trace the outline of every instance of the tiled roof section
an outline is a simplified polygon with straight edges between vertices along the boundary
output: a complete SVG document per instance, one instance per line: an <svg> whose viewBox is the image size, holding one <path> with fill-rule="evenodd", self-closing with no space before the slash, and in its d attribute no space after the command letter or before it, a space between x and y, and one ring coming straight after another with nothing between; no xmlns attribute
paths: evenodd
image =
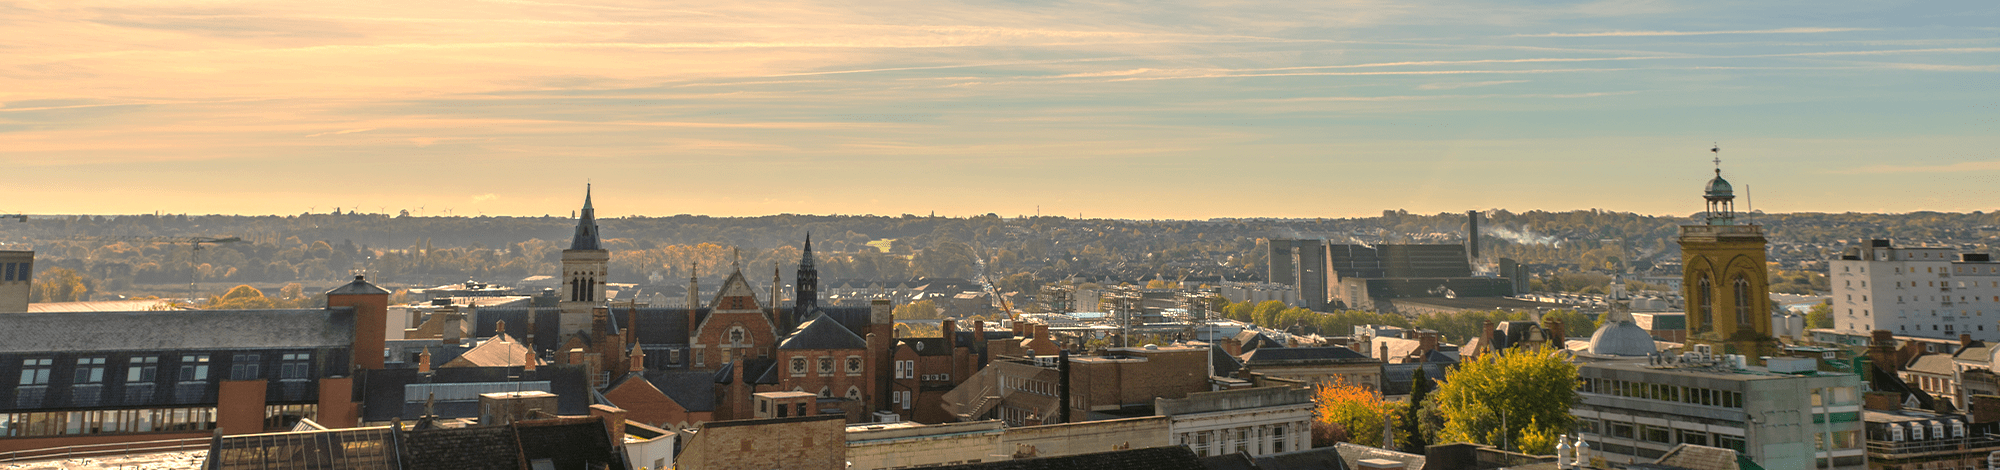
<svg viewBox="0 0 2000 470"><path fill-rule="evenodd" d="M1993 346L1975 339L1972 343L1960 349L1954 356L1956 360L1969 362L1982 363L1990 363L1993 351Z"/></svg>
<svg viewBox="0 0 2000 470"><path fill-rule="evenodd" d="M1261 363L1288 361L1362 362L1375 360L1345 347L1301 347L1299 348L1263 348L1240 355L1246 365Z"/></svg>
<svg viewBox="0 0 2000 470"><path fill-rule="evenodd" d="M709 373L700 371L658 371L660 372L646 372L645 379L664 394L690 412L711 411L715 410L715 393Z"/></svg>
<svg viewBox="0 0 2000 470"><path fill-rule="evenodd" d="M557 469L626 468L619 451L612 444L600 417L523 421L513 424L519 437L522 458L531 461L549 458Z"/></svg>
<svg viewBox="0 0 2000 470"><path fill-rule="evenodd" d="M482 342L459 355L450 362L463 360L463 364L450 364L455 367L469 366L474 367L516 367L524 365L528 348L512 338L503 335ZM446 363L437 363L434 358L434 367L444 367Z"/></svg>
<svg viewBox="0 0 2000 470"><path fill-rule="evenodd" d="M815 311L828 317L845 327L856 336L865 336L871 318L871 309L866 306L848 306L840 307L820 306Z"/></svg>
<svg viewBox="0 0 2000 470"><path fill-rule="evenodd" d="M1692 470L1737 470L1739 466L1736 452L1728 449L1686 444L1681 444L1671 449L1654 463L1659 465Z"/></svg>
<svg viewBox="0 0 2000 470"><path fill-rule="evenodd" d="M390 292L366 281L364 276L355 276L355 279L351 282L326 292L326 295L389 295Z"/></svg>
<svg viewBox="0 0 2000 470"><path fill-rule="evenodd" d="M299 348L342 347L351 345L353 338L353 309L343 307L327 309L105 312L23 313L0 315L0 331L6 332L8 340L0 343L0 352L53 352L78 351Z"/></svg>
<svg viewBox="0 0 2000 470"><path fill-rule="evenodd" d="M1358 468L1357 463L1362 460L1375 459L1382 459L1402 462L1406 469L1421 469L1427 464L1426 456L1394 451L1342 442L1332 448L1338 455L1347 468ZM1306 454L1326 448L1294 452L1288 454ZM1269 457L1283 456L1287 454L1277 454ZM1302 468L1300 467L1283 467L1287 468Z"/></svg>
<svg viewBox="0 0 2000 470"><path fill-rule="evenodd" d="M1070 470L1078 469L1099 470L1206 470L1202 460L1187 446L1167 446L1067 456L996 461L973 464L932 467L939 469L970 470Z"/></svg>
<svg viewBox="0 0 2000 470"><path fill-rule="evenodd" d="M525 467L515 428L511 426L480 426L476 427L418 430L401 432L402 468L448 470L516 469Z"/></svg>
<svg viewBox="0 0 2000 470"><path fill-rule="evenodd" d="M835 349L867 349L867 343L862 338L825 315L818 315L803 324L788 338L779 343L778 349L808 349L812 350Z"/></svg>
<svg viewBox="0 0 2000 470"><path fill-rule="evenodd" d="M1953 374L1955 366L1951 356L1940 354L1926 354L1913 359L1905 368L1906 370L1923 373L1949 376Z"/></svg>
<svg viewBox="0 0 2000 470"><path fill-rule="evenodd" d="M1242 362L1230 355L1226 351L1219 347L1211 347L1209 354L1212 370L1212 375L1216 376L1229 377L1242 368Z"/></svg>

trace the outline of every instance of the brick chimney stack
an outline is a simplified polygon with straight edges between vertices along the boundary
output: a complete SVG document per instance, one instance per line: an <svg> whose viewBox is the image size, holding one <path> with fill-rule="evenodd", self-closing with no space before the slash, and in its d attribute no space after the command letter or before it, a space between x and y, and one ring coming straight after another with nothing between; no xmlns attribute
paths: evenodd
<svg viewBox="0 0 2000 470"><path fill-rule="evenodd" d="M327 292L326 301L328 308L352 307L354 316L353 337L350 354L354 359L351 368L380 370L384 368L387 324L387 305L390 292L366 281L364 276L357 275L352 282Z"/></svg>

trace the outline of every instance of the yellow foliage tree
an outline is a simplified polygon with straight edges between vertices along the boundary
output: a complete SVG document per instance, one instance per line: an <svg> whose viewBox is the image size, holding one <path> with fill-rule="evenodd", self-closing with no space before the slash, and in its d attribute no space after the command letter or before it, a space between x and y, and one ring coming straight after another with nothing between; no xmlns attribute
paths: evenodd
<svg viewBox="0 0 2000 470"><path fill-rule="evenodd" d="M89 287L85 278L74 271L66 268L50 268L34 278L30 291L30 302L67 302L82 301L88 298Z"/></svg>
<svg viewBox="0 0 2000 470"><path fill-rule="evenodd" d="M1317 383L1314 396L1316 419L1322 424L1336 426L1343 431L1348 442L1375 447L1382 447L1383 428L1396 413L1396 404L1383 400L1374 392L1358 384L1349 383L1337 376L1332 380Z"/></svg>

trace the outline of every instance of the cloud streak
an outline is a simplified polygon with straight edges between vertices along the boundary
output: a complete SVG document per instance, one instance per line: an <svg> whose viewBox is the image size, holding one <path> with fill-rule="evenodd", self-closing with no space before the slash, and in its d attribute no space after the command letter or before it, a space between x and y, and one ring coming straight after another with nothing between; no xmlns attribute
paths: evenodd
<svg viewBox="0 0 2000 470"><path fill-rule="evenodd" d="M1814 27L1795 27L1786 28L1755 30L1693 31L1619 31L1575 33L1516 34L1512 37L1555 37L1560 38L1583 37L1644 37L1677 36L1729 35L1742 34L1810 34L1873 31L1878 30L1873 28L1836 28Z"/></svg>

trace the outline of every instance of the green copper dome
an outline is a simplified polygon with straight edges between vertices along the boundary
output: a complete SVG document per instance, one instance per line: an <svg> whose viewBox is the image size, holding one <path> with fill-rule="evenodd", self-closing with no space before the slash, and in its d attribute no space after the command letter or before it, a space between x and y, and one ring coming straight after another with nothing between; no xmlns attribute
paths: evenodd
<svg viewBox="0 0 2000 470"><path fill-rule="evenodd" d="M1730 183L1718 175L1707 183L1705 196L1709 197L1733 197L1733 188Z"/></svg>

